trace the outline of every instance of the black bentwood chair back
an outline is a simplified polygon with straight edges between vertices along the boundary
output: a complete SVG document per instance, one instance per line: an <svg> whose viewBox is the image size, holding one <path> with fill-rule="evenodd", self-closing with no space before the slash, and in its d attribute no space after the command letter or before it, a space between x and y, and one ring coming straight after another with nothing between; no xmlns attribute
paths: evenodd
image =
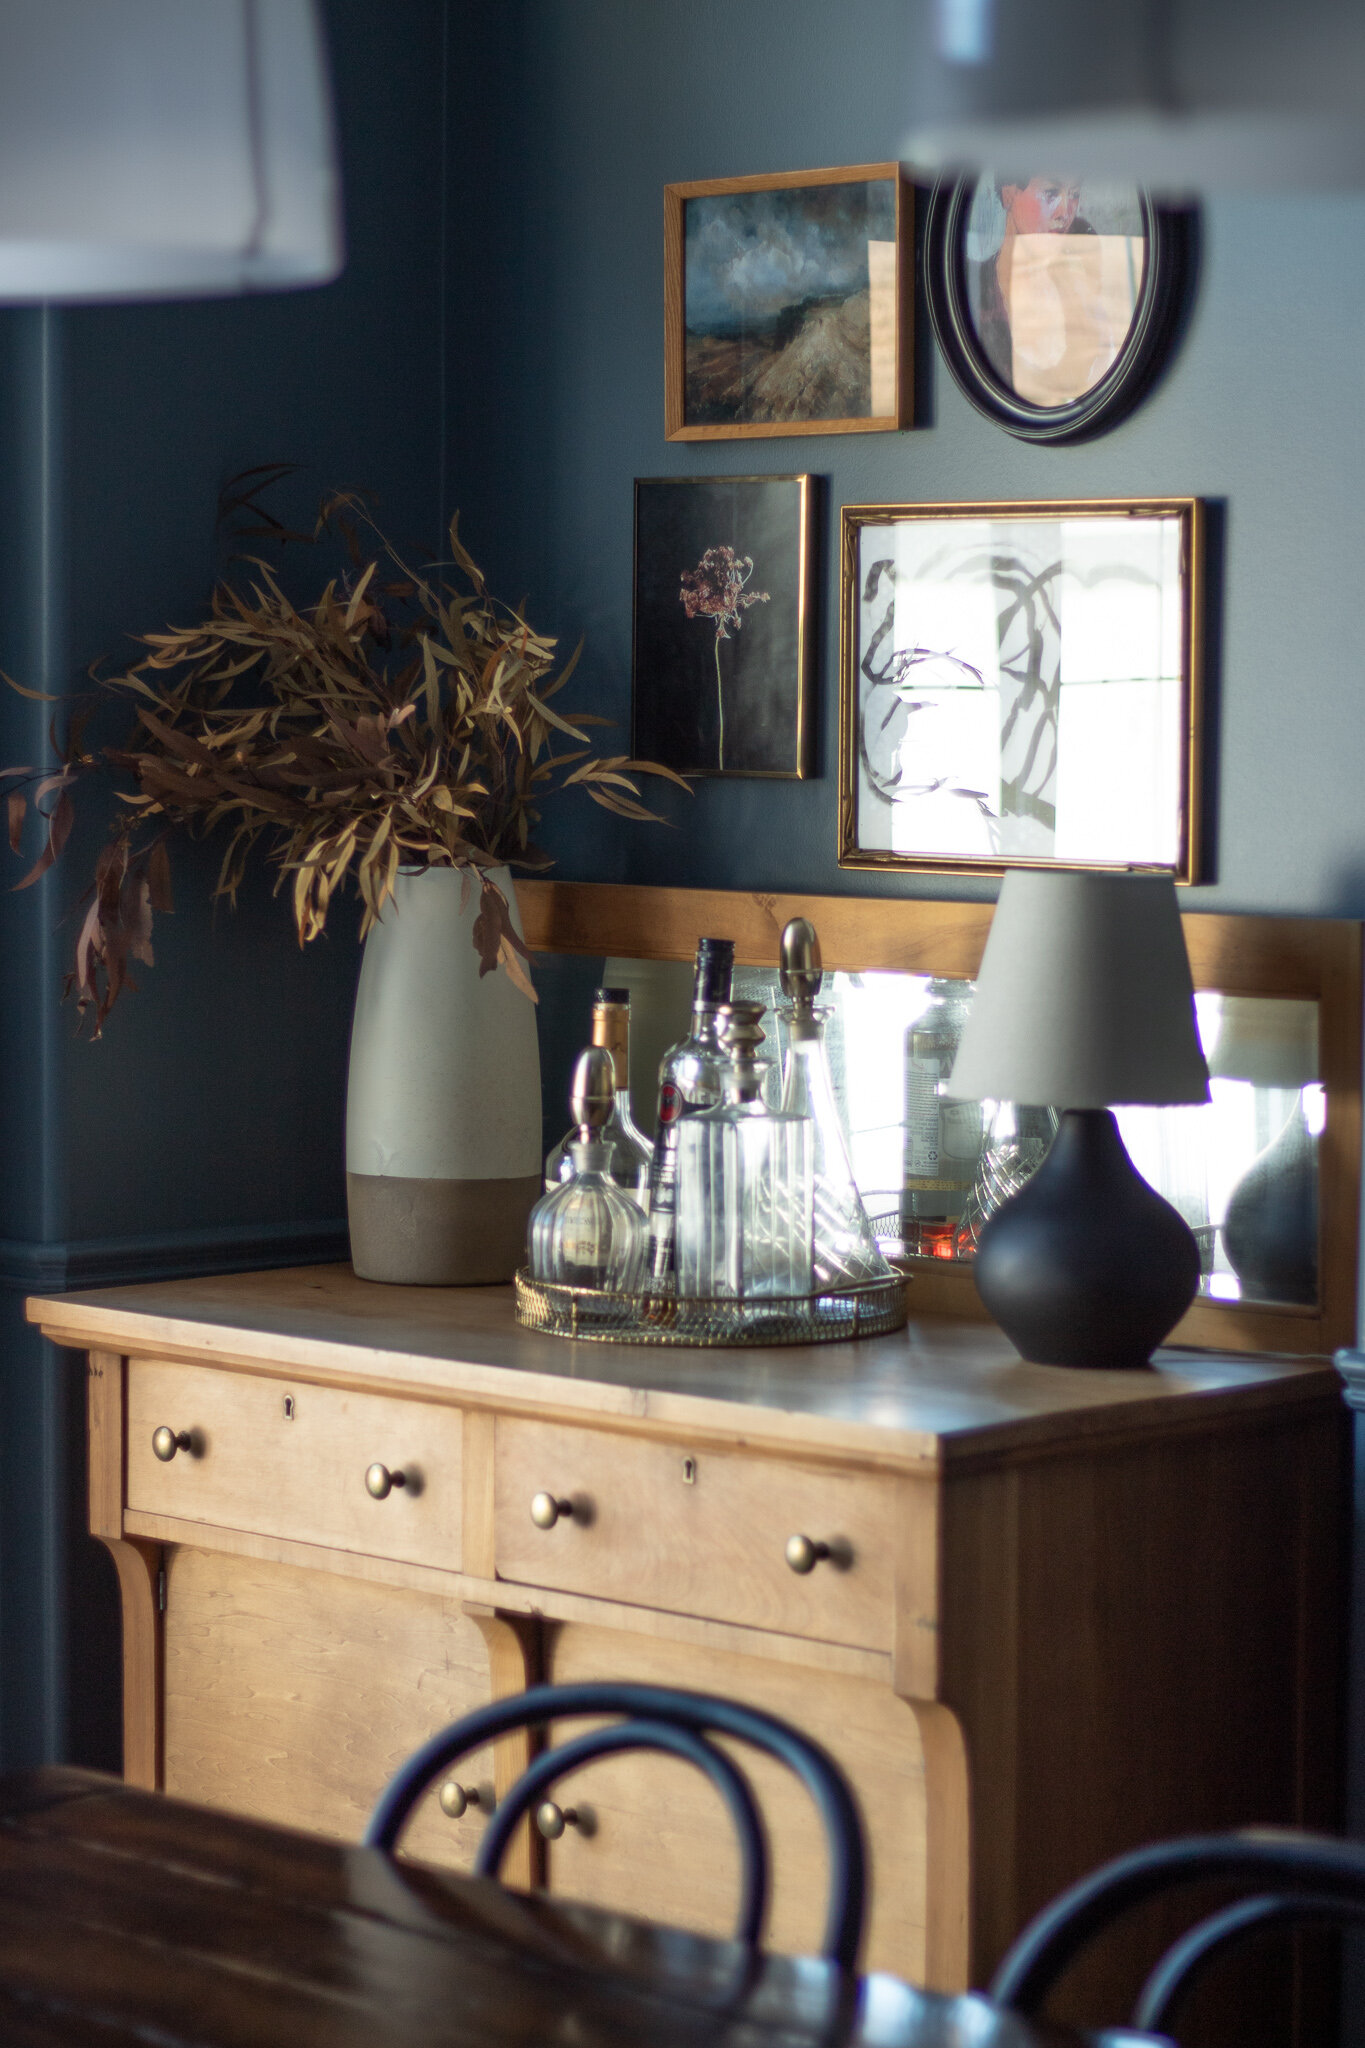
<svg viewBox="0 0 1365 2048"><path fill-rule="evenodd" d="M385 1789L368 1822L364 1843L392 1853L412 1810L433 1780L464 1756L510 1731L582 1716L619 1715L623 1718L538 1755L499 1804L485 1831L475 1861L475 1874L496 1876L517 1823L566 1775L597 1757L626 1750L654 1750L684 1759L705 1774L724 1802L738 1836L741 1861L741 1898L735 1939L757 1948L768 1897L769 1877L765 1836L748 1779L710 1737L734 1737L783 1762L806 1787L823 1821L829 1858L829 1887L822 1955L847 1970L855 1968L865 1914L866 1856L862 1824L854 1797L839 1767L818 1744L775 1716L725 1699L644 1684L591 1682L562 1686L542 1685L481 1708L438 1733L409 1758Z"/></svg>
<svg viewBox="0 0 1365 2048"><path fill-rule="evenodd" d="M1317 1921L1351 1926L1365 1921L1365 1845L1289 1830L1264 1829L1177 1838L1120 1856L1061 1894L1024 1930L1001 1963L990 1987L990 1997L1026 2017L1037 2017L1051 1989L1085 1945L1130 1908L1175 1886L1212 1879L1240 1885L1244 1895L1199 1921L1162 1955L1143 1985L1129 2023L1134 2028L1167 2034L1180 2004L1204 1969L1233 1946L1276 1924Z"/></svg>

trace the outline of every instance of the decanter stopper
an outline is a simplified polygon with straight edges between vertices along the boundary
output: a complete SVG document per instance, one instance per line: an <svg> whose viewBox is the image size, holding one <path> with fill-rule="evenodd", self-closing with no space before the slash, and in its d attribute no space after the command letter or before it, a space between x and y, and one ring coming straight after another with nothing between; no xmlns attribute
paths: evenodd
<svg viewBox="0 0 1365 2048"><path fill-rule="evenodd" d="M792 1003L791 1031L793 1037L802 1038L816 1035L814 1007L823 979L819 940L813 924L805 918L796 918L789 921L783 930L780 948L780 978L783 991Z"/></svg>
<svg viewBox="0 0 1365 2048"><path fill-rule="evenodd" d="M584 1050L577 1060L573 1073L570 1098L571 1113L583 1142L591 1142L599 1131L610 1121L615 1101L615 1080L612 1054L607 1048L593 1047Z"/></svg>

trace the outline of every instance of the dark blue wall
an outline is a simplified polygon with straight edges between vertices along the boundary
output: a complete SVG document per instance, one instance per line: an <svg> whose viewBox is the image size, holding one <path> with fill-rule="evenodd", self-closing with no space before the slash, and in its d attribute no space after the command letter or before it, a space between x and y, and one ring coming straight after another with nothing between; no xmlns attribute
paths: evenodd
<svg viewBox="0 0 1365 2048"><path fill-rule="evenodd" d="M285 906L257 877L236 914L208 903L216 862L207 847L175 854L176 915L158 921L156 959L97 1046L75 1037L75 1013L57 1000L101 815L93 803L61 868L24 896L0 895L0 1071L7 1168L0 1185L0 1759L4 1766L61 1753L117 1761L117 1687L110 1572L83 1532L80 1370L23 1329L21 1299L31 1289L342 1251L342 1082L357 955L351 914L300 955ZM441 0L328 0L351 255L343 278L323 291L183 306L94 308L0 313L0 666L46 690L78 688L88 662L128 658L129 635L188 620L204 605L223 555L213 527L218 488L246 466L278 458L305 466L278 501L285 515L306 523L323 489L344 482L371 489L394 536L428 550L437 543L445 497L446 9ZM48 713L0 690L0 763L41 759Z"/></svg>
<svg viewBox="0 0 1365 2048"><path fill-rule="evenodd" d="M972 411L922 333L922 422L913 432L687 445L663 439L662 192L666 181L889 159L899 154L909 0L691 0L682 10L621 0L531 0L513 9L523 54L516 102L501 106L487 195L502 227L484 231L508 262L458 341L468 383L497 394L488 457L475 464L452 447L452 487L502 586L531 592L535 617L572 640L585 633L584 683L629 728L632 478L653 475L812 471L825 481L820 779L806 785L714 783L673 804L677 832L624 828L585 805L566 805L546 826L567 875L726 885L982 896L989 887L948 881L888 882L838 871L835 861L836 577L830 542L842 502L1196 493L1227 507L1222 686L1213 708L1213 882L1190 907L1353 915L1365 913L1360 796L1365 769L1359 596L1365 463L1365 199L1222 199L1206 207L1203 273L1186 341L1160 387L1126 424L1087 445L1060 450L1017 442ZM467 68L459 27L452 28L452 81Z"/></svg>
<svg viewBox="0 0 1365 2048"><path fill-rule="evenodd" d="M692 800L665 798L675 830L626 827L579 803L547 814L544 837L571 878L978 898L993 886L945 879L880 880L836 867L837 587L833 539L841 503L1198 493L1218 510L1223 562L1212 593L1220 655L1209 707L1210 885L1189 893L1190 908L1365 917L1365 576L1365 198L1220 198L1205 206L1202 273L1184 342L1157 390L1118 430L1069 450L1024 445L977 416L937 360L920 317L920 421L911 433L685 445L663 439L662 190L669 181L889 160L900 154L909 0L691 0L681 9L626 0L530 0L507 12L518 38L518 93L480 143L487 172L482 247L506 257L451 338L466 388L490 393L486 441L451 447L452 492L500 587L530 592L535 621L585 646L582 692L629 727L632 483L635 476L812 472L822 479L820 773L812 783L703 783ZM451 79L461 79L476 49L452 23ZM1365 1833L1365 1753L1356 1744L1355 1824ZM478 181L468 165L452 206L478 206ZM1355 1684L1355 1726L1365 1728L1365 1668Z"/></svg>
<svg viewBox="0 0 1365 2048"><path fill-rule="evenodd" d="M693 799L665 796L674 829L625 828L577 797L548 814L544 836L568 876L745 886L984 895L973 883L900 884L839 873L834 861L835 593L830 538L841 502L1198 492L1227 507L1221 681L1212 726L1216 803L1212 885L1191 900L1209 908L1365 915L1360 796L1365 758L1359 601L1365 437L1365 200L1226 200L1207 207L1203 277L1186 341L1163 383L1130 422L1082 449L1030 449L979 420L935 362L921 321L920 425L907 434L671 446L662 433L662 187L670 179L891 159L899 144L906 0L691 0L685 9L617 0L328 0L343 138L351 263L324 292L200 306L0 313L0 665L44 687L70 687L88 661L202 605L221 559L211 524L219 484L246 465L279 457L308 466L281 504L300 520L325 485L369 486L395 535L427 547L452 505L499 591L528 598L535 622L587 643L579 696L628 724L632 478L810 470L823 480L819 776L805 785L704 785ZM304 1255L339 1245L342 1075L356 954L348 923L300 956L284 909L257 883L237 914L209 912L210 855L177 857L177 914L158 926L158 963L94 1049L56 1001L80 859L23 897L0 895L0 1083L7 1166L0 1193L0 1764L60 1753L108 1757L115 1693L108 1587L80 1525L80 1379L23 1331L18 1305L31 1287ZM41 747L46 714L0 691L0 761L29 760Z"/></svg>

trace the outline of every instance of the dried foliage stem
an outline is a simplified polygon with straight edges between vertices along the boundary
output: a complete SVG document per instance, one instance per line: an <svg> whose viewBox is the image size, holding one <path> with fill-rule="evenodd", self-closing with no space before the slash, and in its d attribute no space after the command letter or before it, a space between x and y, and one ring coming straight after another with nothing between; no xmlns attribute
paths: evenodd
<svg viewBox="0 0 1365 2048"><path fill-rule="evenodd" d="M215 892L235 902L253 852L263 839L280 886L288 882L300 944L322 933L336 891L350 876L362 899L362 938L383 910L402 866L447 865L479 877L483 894L474 930L482 974L501 966L535 999L505 898L488 873L502 864L547 866L531 837L545 795L573 786L618 816L653 821L635 778L648 773L688 785L658 764L593 753L587 729L608 721L551 705L577 666L581 646L556 672L556 641L536 633L521 611L495 601L451 521L449 561L418 572L402 559L353 492L326 498L312 536L289 535L266 513L267 526L286 539L341 537L351 566L310 605L295 606L267 560L247 556L214 591L209 617L196 626L143 636L148 653L125 674L95 678L100 689L131 699L135 728L124 745L83 748L84 714L72 715L58 771L35 781L31 769L7 769L9 841L19 851L26 807L25 779L46 830L44 847L20 887L35 881L59 856L72 827L72 786L97 767L130 779L100 856L68 986L97 1034L127 981L130 960L151 961L152 912L171 907L166 838L174 830L228 834ZM233 500L259 512L254 485Z"/></svg>

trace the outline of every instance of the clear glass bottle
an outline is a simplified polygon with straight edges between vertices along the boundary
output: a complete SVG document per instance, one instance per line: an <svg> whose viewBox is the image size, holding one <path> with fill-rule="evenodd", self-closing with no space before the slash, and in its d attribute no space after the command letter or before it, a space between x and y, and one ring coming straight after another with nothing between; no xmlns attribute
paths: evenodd
<svg viewBox="0 0 1365 2048"><path fill-rule="evenodd" d="M647 1212L653 1147L635 1125L631 1112L628 1081L630 994L628 987L600 987L594 992L592 1011L592 1045L610 1053L614 1071L615 1101L612 1116L600 1135L610 1154L609 1172L619 1185ZM574 1148L579 1136L577 1125L572 1127L546 1158L544 1182L547 1191L574 1175Z"/></svg>
<svg viewBox="0 0 1365 2048"><path fill-rule="evenodd" d="M763 1005L739 1001L720 1010L720 1026L727 1059L724 1102L685 1119L679 1133L677 1159L676 1280L680 1297L757 1299L810 1294L812 1287L813 1126L809 1117L771 1109L763 1097L770 1061L761 1054Z"/></svg>
<svg viewBox="0 0 1365 2048"><path fill-rule="evenodd" d="M1004 1201L1021 1189L1042 1164L1056 1134L1059 1119L1055 1109L1000 1102L982 1104L985 1135L977 1170L956 1228L953 1256L960 1259L974 1259L984 1225Z"/></svg>
<svg viewBox="0 0 1365 2048"><path fill-rule="evenodd" d="M946 1092L970 1005L971 985L959 980L935 977L929 982L927 1007L905 1033L905 1128L902 1209L904 1238L912 1250L924 1256L954 1257L957 1226L976 1174L981 1148L981 1104L947 1100Z"/></svg>
<svg viewBox="0 0 1365 2048"><path fill-rule="evenodd" d="M684 1118L721 1102L727 1063L716 1031L719 1008L730 1000L734 950L733 941L704 937L697 945L690 1033L666 1052L660 1068L658 1120L649 1187L649 1246L648 1285L654 1293L670 1294L676 1291L675 1207L678 1134Z"/></svg>
<svg viewBox="0 0 1365 2048"><path fill-rule="evenodd" d="M813 1277L816 1288L849 1286L891 1279L891 1269L877 1245L866 1210L854 1180L842 1120L836 1102L824 1038L823 1016L815 1004L823 979L818 938L808 919L793 919L783 930L780 954L782 988L791 1005L784 1015L789 1040L781 1103L784 1113L810 1118L812 1129L813 1206Z"/></svg>
<svg viewBox="0 0 1365 2048"><path fill-rule="evenodd" d="M603 1047L584 1050L575 1065L571 1104L578 1131L571 1148L573 1176L541 1197L531 1212L528 1229L529 1265L533 1279L559 1284L634 1293L642 1287L648 1242L647 1225L638 1203L617 1184L610 1170L611 1152L603 1137L616 1103L612 1055Z"/></svg>

